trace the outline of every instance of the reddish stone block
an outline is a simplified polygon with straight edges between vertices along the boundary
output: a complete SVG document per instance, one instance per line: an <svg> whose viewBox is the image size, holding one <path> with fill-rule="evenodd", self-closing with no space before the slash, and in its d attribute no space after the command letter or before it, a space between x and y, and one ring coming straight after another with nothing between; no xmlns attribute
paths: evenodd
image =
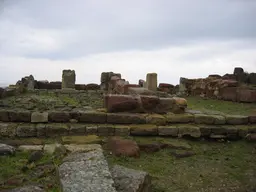
<svg viewBox="0 0 256 192"><path fill-rule="evenodd" d="M250 103L252 102L256 102L256 90L244 89L238 89L237 96L237 101L242 102L246 102Z"/></svg>
<svg viewBox="0 0 256 192"><path fill-rule="evenodd" d="M160 100L159 97L155 96L144 96L144 95L140 97L141 99L142 106L146 113L147 112L152 112L156 110L158 104L160 104Z"/></svg>
<svg viewBox="0 0 256 192"><path fill-rule="evenodd" d="M107 112L140 112L141 110L140 102L140 98L129 95L122 95L110 94L104 96L104 106L107 110Z"/></svg>
<svg viewBox="0 0 256 192"><path fill-rule="evenodd" d="M223 100L231 101L235 101L233 102L237 101L237 88L235 87L227 87L220 89L220 95Z"/></svg>

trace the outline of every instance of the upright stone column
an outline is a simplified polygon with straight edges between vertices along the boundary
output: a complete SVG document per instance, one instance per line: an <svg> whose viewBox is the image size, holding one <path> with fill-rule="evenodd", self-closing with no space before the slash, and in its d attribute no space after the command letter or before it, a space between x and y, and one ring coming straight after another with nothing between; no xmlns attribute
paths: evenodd
<svg viewBox="0 0 256 192"><path fill-rule="evenodd" d="M149 90L153 91L157 91L157 73L148 73L146 79L146 88Z"/></svg>
<svg viewBox="0 0 256 192"><path fill-rule="evenodd" d="M74 70L63 70L62 77L62 89L75 89L75 87L76 75Z"/></svg>

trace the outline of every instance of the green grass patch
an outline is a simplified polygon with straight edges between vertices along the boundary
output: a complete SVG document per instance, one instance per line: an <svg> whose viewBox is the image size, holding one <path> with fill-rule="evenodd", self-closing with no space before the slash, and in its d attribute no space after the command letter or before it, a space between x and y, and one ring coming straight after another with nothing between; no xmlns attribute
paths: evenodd
<svg viewBox="0 0 256 192"><path fill-rule="evenodd" d="M188 103L188 108L191 109L195 110L199 110L203 112L216 111L228 114L243 115L245 115L256 114L256 103L241 103L228 101L209 99L203 99L199 97L193 97L191 96L186 98Z"/></svg>
<svg viewBox="0 0 256 192"><path fill-rule="evenodd" d="M234 188L237 191L256 190L256 166L255 162L256 154L256 150L253 145L242 141L237 142L227 143L201 141L188 141L166 138L155 139L154 137L150 138L142 138L136 137L134 139L141 143L147 143L159 141L170 143L175 142L178 144L189 145L193 148L188 150L192 150L196 154L193 156L182 158L177 158L172 155L172 149L167 148L155 153L147 153L141 152L140 158L115 157L107 153L105 154L110 165L117 164L130 168L147 171L152 176L153 192L170 192L174 191L178 192L191 191L189 192L208 191L217 191L221 190L232 191Z"/></svg>

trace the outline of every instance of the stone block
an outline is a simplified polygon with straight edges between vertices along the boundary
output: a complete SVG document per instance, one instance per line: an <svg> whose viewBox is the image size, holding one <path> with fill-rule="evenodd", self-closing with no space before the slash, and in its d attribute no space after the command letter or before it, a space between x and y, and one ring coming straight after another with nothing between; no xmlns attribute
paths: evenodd
<svg viewBox="0 0 256 192"><path fill-rule="evenodd" d="M237 127L238 137L243 138L245 138L248 133L248 126L246 125L235 125L236 129Z"/></svg>
<svg viewBox="0 0 256 192"><path fill-rule="evenodd" d="M249 123L254 124L256 124L256 115L250 115L249 118Z"/></svg>
<svg viewBox="0 0 256 192"><path fill-rule="evenodd" d="M130 134L130 127L125 125L114 125L115 129L115 136L129 136Z"/></svg>
<svg viewBox="0 0 256 192"><path fill-rule="evenodd" d="M251 133L256 133L256 125L248 125L248 132Z"/></svg>
<svg viewBox="0 0 256 192"><path fill-rule="evenodd" d="M157 86L158 82L157 81L157 73L148 73L146 77L146 86L147 86L146 88L153 91L157 91Z"/></svg>
<svg viewBox="0 0 256 192"><path fill-rule="evenodd" d="M18 124L14 123L0 123L0 138L3 137L7 137L12 138L16 136L16 131Z"/></svg>
<svg viewBox="0 0 256 192"><path fill-rule="evenodd" d="M107 121L107 114L102 112L81 112L80 115L78 122L79 120L79 122L92 123L106 123Z"/></svg>
<svg viewBox="0 0 256 192"><path fill-rule="evenodd" d="M238 135L239 137L238 132L238 128L232 125L223 125L222 127L225 129L226 133L228 139L238 139Z"/></svg>
<svg viewBox="0 0 256 192"><path fill-rule="evenodd" d="M102 125L98 125L98 136L114 136L115 132L115 127L114 125L104 124L100 124Z"/></svg>
<svg viewBox="0 0 256 192"><path fill-rule="evenodd" d="M246 138L247 141L254 142L256 141L256 133L251 133L247 135Z"/></svg>
<svg viewBox="0 0 256 192"><path fill-rule="evenodd" d="M225 127L220 125L212 125L211 128L211 133L214 135L226 135L227 132Z"/></svg>
<svg viewBox="0 0 256 192"><path fill-rule="evenodd" d="M179 130L177 126L175 125L169 125L165 126L159 126L158 128L158 132L159 136L169 136L176 137L178 136L178 132Z"/></svg>
<svg viewBox="0 0 256 192"><path fill-rule="evenodd" d="M143 125L131 125L130 128L130 134L134 136L157 136L158 134L158 129L157 125L154 125L147 124Z"/></svg>
<svg viewBox="0 0 256 192"><path fill-rule="evenodd" d="M112 177L115 183L116 188L117 192L151 192L152 190L151 181L151 177L147 172L131 169L122 166L116 165L109 171L111 171Z"/></svg>
<svg viewBox="0 0 256 192"><path fill-rule="evenodd" d="M226 118L224 116L220 115L211 115L215 120L214 119L214 124L218 125L222 125L226 124Z"/></svg>
<svg viewBox="0 0 256 192"><path fill-rule="evenodd" d="M248 83L256 85L256 73L250 73L248 77Z"/></svg>
<svg viewBox="0 0 256 192"><path fill-rule="evenodd" d="M212 125L203 124L199 124L198 126L200 130L202 138L203 137L209 137L211 134L212 127L213 128L215 127Z"/></svg>
<svg viewBox="0 0 256 192"><path fill-rule="evenodd" d="M237 87L223 87L225 88L221 88L220 91L220 95L223 100L231 101L236 102L237 100Z"/></svg>
<svg viewBox="0 0 256 192"><path fill-rule="evenodd" d="M48 112L32 112L31 117L31 122L34 123L44 123L48 122Z"/></svg>
<svg viewBox="0 0 256 192"><path fill-rule="evenodd" d="M48 118L50 122L69 122L69 121L71 118L69 112L61 111L50 111L48 115Z"/></svg>
<svg viewBox="0 0 256 192"><path fill-rule="evenodd" d="M36 124L37 136L38 137L45 137L46 135L46 124L38 123L40 124Z"/></svg>
<svg viewBox="0 0 256 192"><path fill-rule="evenodd" d="M86 134L89 135L97 135L98 131L98 126L96 125L86 125Z"/></svg>
<svg viewBox="0 0 256 192"><path fill-rule="evenodd" d="M148 88L142 87L128 87L128 94L133 95L140 95L151 96L155 96L156 94L157 93L151 90L146 89Z"/></svg>
<svg viewBox="0 0 256 192"><path fill-rule="evenodd" d="M160 114L164 114L172 111L173 107L174 107L175 101L173 98L159 98L159 103L156 108L156 111L155 112Z"/></svg>
<svg viewBox="0 0 256 192"><path fill-rule="evenodd" d="M178 124L177 126L179 130L179 137L188 136L195 138L199 138L201 135L200 128L198 126L187 124Z"/></svg>
<svg viewBox="0 0 256 192"><path fill-rule="evenodd" d="M46 136L63 136L68 135L69 131L69 129L68 125L59 123L53 123L51 124L46 124Z"/></svg>
<svg viewBox="0 0 256 192"><path fill-rule="evenodd" d="M87 149L82 149L80 153L72 153L65 157L62 163L58 169L58 174L62 191L67 192L83 191L102 192L116 192L116 189L114 187L114 182L112 178L111 174L109 170L108 164L103 154L103 152L99 145L98 149L93 149L91 146L91 150L87 144ZM91 145L96 145L95 143Z"/></svg>
<svg viewBox="0 0 256 192"><path fill-rule="evenodd" d="M108 113L107 116L107 123L118 124L144 124L146 123L146 119L145 115L137 114L121 113Z"/></svg>
<svg viewBox="0 0 256 192"><path fill-rule="evenodd" d="M62 75L62 89L65 88L63 89L68 88L75 89L75 87L76 75L74 70L63 70Z"/></svg>
<svg viewBox="0 0 256 192"><path fill-rule="evenodd" d="M238 125L244 124L248 124L248 120L249 120L248 116L236 115L226 115L226 120L227 124Z"/></svg>
<svg viewBox="0 0 256 192"><path fill-rule="evenodd" d="M18 125L18 126L16 130L16 135L19 137L35 137L37 136L37 132L36 128L34 124L22 124Z"/></svg>
<svg viewBox="0 0 256 192"><path fill-rule="evenodd" d="M81 124L75 123L77 124L70 124L69 135L85 135L86 133L86 126L85 124Z"/></svg>
<svg viewBox="0 0 256 192"><path fill-rule="evenodd" d="M200 124L214 124L215 120L215 118L213 116L204 114L195 114L195 123Z"/></svg>
<svg viewBox="0 0 256 192"><path fill-rule="evenodd" d="M31 122L31 112L29 111L9 111L9 120L12 122Z"/></svg>
<svg viewBox="0 0 256 192"><path fill-rule="evenodd" d="M89 84L86 85L86 90L100 90L100 85L93 83Z"/></svg>
<svg viewBox="0 0 256 192"><path fill-rule="evenodd" d="M119 112L138 112L142 111L140 103L140 97L129 95L119 95L109 94L104 96L104 107L108 110L106 111L112 113Z"/></svg>
<svg viewBox="0 0 256 192"><path fill-rule="evenodd" d="M146 118L146 122L147 124L162 125L166 125L166 120L165 116L158 114L151 114L153 115L148 115Z"/></svg>
<svg viewBox="0 0 256 192"><path fill-rule="evenodd" d="M140 96L142 107L145 113L146 112L152 112L156 111L157 107L160 103L160 101L159 97L155 96L147 96L141 95L143 96Z"/></svg>
<svg viewBox="0 0 256 192"><path fill-rule="evenodd" d="M238 89L237 94L237 101L239 102L243 102L252 103L256 102L256 90L244 89Z"/></svg>
<svg viewBox="0 0 256 192"><path fill-rule="evenodd" d="M0 110L0 121L7 122L9 122L9 114L8 110Z"/></svg>
<svg viewBox="0 0 256 192"><path fill-rule="evenodd" d="M193 115L186 113L184 114L167 114L166 117L167 123L187 123L194 122L194 115Z"/></svg>

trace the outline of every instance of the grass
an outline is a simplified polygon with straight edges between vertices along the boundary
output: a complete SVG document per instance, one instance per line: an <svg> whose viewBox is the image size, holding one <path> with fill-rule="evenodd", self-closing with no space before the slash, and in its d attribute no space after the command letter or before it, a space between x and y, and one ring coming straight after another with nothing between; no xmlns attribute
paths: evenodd
<svg viewBox="0 0 256 192"><path fill-rule="evenodd" d="M107 153L106 156L110 165L117 164L136 169L147 171L152 176L153 192L181 192L188 191L192 192L205 191L243 191L256 190L256 166L255 162L256 154L256 148L252 144L243 142L243 141L228 143L211 143L204 141L188 141L196 155L194 156L178 159L171 155L171 149L164 149L158 152L152 153L146 153L142 152L139 159L123 157L115 157ZM136 137L137 142L152 142L160 139L158 138L143 139ZM169 139L161 139L162 141L169 142L173 140Z"/></svg>
<svg viewBox="0 0 256 192"><path fill-rule="evenodd" d="M188 103L188 107L189 109L198 110L205 112L210 111L217 111L222 112L228 114L241 115L245 115L256 114L256 103L241 103L228 101L224 101L211 99L202 99L199 97L193 97L191 96L186 98Z"/></svg>
<svg viewBox="0 0 256 192"><path fill-rule="evenodd" d="M0 191L3 189L9 189L25 185L33 184L40 185L44 186L47 192L60 192L59 186L58 185L56 173L55 171L51 172L45 172L45 175L42 177L34 177L33 175L36 171L34 166L33 163L29 165L29 170L25 172L22 171L22 169L27 162L27 160L30 154L29 152L15 152L17 153L13 156L0 156ZM50 155L45 154L40 161L39 161L35 163L36 165L49 163L51 162L53 163L55 167L59 165L60 161L60 159L56 158L54 158ZM12 183L6 183L7 180L12 181Z"/></svg>

